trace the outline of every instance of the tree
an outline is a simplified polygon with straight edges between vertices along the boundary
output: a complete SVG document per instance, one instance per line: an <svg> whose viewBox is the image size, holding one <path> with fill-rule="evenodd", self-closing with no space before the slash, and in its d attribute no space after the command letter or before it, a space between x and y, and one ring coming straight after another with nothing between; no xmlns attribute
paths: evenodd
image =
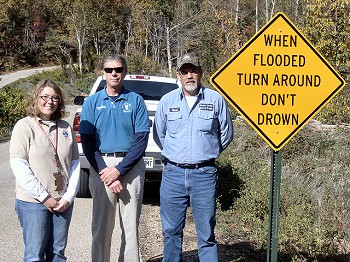
<svg viewBox="0 0 350 262"><path fill-rule="evenodd" d="M111 52L122 53L125 41L126 31L128 18L130 11L125 1L120 0L116 1L112 1L107 5L103 2L96 0L91 0L89 3L89 10L87 18L87 24L88 32L87 36L88 48L92 46L98 63L101 61L101 55L105 52Z"/></svg>
<svg viewBox="0 0 350 262"><path fill-rule="evenodd" d="M86 12L87 6L84 1L80 1L82 2L76 2L69 6L68 12L70 21L70 25L71 25L74 31L75 37L77 43L78 53L78 62L80 74L82 77L83 71L83 63L82 59L83 53L83 47L85 43L85 40L87 28L87 16Z"/></svg>
<svg viewBox="0 0 350 262"><path fill-rule="evenodd" d="M350 2L345 0L315 0L307 2L306 9L304 13L305 18L302 25L303 31L308 37L309 39L324 56L335 66L345 68L350 58L349 52L350 46L350 29L349 25L350 21Z"/></svg>

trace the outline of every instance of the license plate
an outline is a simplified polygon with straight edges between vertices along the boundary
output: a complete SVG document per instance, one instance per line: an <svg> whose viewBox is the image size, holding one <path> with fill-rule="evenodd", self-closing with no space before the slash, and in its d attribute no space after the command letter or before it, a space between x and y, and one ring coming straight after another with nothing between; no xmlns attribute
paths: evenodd
<svg viewBox="0 0 350 262"><path fill-rule="evenodd" d="M153 157L144 157L144 161L146 168L153 168Z"/></svg>

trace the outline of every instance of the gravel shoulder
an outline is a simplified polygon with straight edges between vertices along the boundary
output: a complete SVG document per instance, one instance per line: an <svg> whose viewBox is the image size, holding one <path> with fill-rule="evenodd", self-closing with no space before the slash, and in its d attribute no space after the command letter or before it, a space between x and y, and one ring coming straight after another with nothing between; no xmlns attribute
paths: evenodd
<svg viewBox="0 0 350 262"><path fill-rule="evenodd" d="M157 262L162 261L163 253L163 246L162 229L160 215L159 198L159 194L155 191L159 189L154 185L151 191L152 195L145 195L144 206L143 204L139 230L140 232L140 246L142 261ZM184 241L183 245L184 261L199 261L197 253L197 242L195 228L192 216L191 210L189 208L187 212L185 231L184 229Z"/></svg>
<svg viewBox="0 0 350 262"><path fill-rule="evenodd" d="M144 204L143 204L139 230L140 236L140 248L142 260L144 262L161 262L163 254L162 229L160 216L159 197L159 184L148 185L145 186ZM220 232L217 225L216 230L216 236L219 249L219 261L228 261L253 262L266 261L266 251L258 252L253 249L251 243L239 238L228 238L224 232ZM184 228L184 238L183 249L184 261L189 262L199 261L198 254L196 232L191 210L189 207L187 211L185 230Z"/></svg>

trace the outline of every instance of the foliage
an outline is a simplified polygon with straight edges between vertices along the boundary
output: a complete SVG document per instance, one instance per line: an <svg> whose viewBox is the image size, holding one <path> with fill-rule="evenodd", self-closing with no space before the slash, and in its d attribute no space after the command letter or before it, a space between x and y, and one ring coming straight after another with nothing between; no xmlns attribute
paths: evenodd
<svg viewBox="0 0 350 262"><path fill-rule="evenodd" d="M127 58L128 62L128 72L131 74L135 74L154 75L162 75L161 70L159 64L154 60L147 57L145 57L140 53L137 51L134 52L129 54ZM166 76L165 72L164 74L163 72L164 76Z"/></svg>
<svg viewBox="0 0 350 262"><path fill-rule="evenodd" d="M350 180L346 178L350 171L350 128L337 126L307 125L285 146L282 152L282 165L281 190L279 216L279 251L283 261L329 261L331 255L347 253L350 244L348 240L350 236L348 230L350 223L348 200L350 196ZM269 203L269 151L249 126L241 121L235 121L236 134L235 139L223 156L227 160L239 170L239 178L243 185L229 213L219 212L218 217L221 231L230 236L243 235L254 243L257 249L261 249L267 246Z"/></svg>
<svg viewBox="0 0 350 262"><path fill-rule="evenodd" d="M126 56L130 65L130 72L159 75L174 75L178 57L185 52L196 52L200 57L205 74L205 82L208 82L209 77L243 45L277 12L282 11L289 16L319 51L342 75L346 81L350 81L349 62L350 36L349 17L350 1L338 0L257 1L253 0L240 1L234 0L206 0L194 1L190 0L124 1L113 1L107 5L98 0L57 0L54 5L50 0L36 1L29 0L13 1L0 0L0 72L7 72L23 67L51 63L62 65L64 78L69 78L73 83L87 75L96 73L104 56L109 53L120 53ZM347 87L316 117L319 121L333 124L348 123L350 114L349 103L350 95Z"/></svg>
<svg viewBox="0 0 350 262"><path fill-rule="evenodd" d="M66 103L67 104L72 104L75 96L82 95L87 95L90 91L92 86L95 81L98 74L94 73L89 74L82 78L76 78L72 76L68 78L65 77L65 70L60 68L52 70L34 74L26 78L23 78L11 83L0 89L0 139L8 138L15 123L20 119L26 116L26 110L28 99L32 91L39 82L45 79L49 79L54 81L62 88Z"/></svg>
<svg viewBox="0 0 350 262"><path fill-rule="evenodd" d="M348 84L328 103L314 118L324 123L333 124L339 124L350 123L350 93L349 84Z"/></svg>
<svg viewBox="0 0 350 262"><path fill-rule="evenodd" d="M0 89L0 137L8 137L10 133L9 132L17 121L25 115L26 110L28 101L28 97L23 89L17 88L13 88L5 87Z"/></svg>
<svg viewBox="0 0 350 262"><path fill-rule="evenodd" d="M350 33L350 29L349 24L350 20L349 16L350 10L350 2L342 0L315 0L307 2L306 9L304 13L305 17L302 24L303 28L303 32L307 35L309 39L326 58L335 66L345 66L349 61L350 55L348 51L350 47L349 37Z"/></svg>
<svg viewBox="0 0 350 262"><path fill-rule="evenodd" d="M301 228L300 232L286 230L285 243L290 240L293 245L288 245L287 248L293 247L294 251L299 251L306 249L310 255L316 256L341 252L346 246L349 233L346 228L349 226L350 220L348 216L349 207L346 203L350 192L349 188L350 182L344 174L349 174L350 155L349 151L350 147L349 139L350 131L349 127L338 127L334 126L323 129L321 126L317 127L307 126L296 138L294 142L286 146L286 152L291 155L283 167L285 170L283 177L285 181L284 192L290 199L289 205L285 207L290 209L289 213L286 217L285 226L288 230L287 222L295 221L294 228ZM294 212L297 211L289 208L295 206L294 209L302 208L304 212ZM292 194L297 195L293 200Z"/></svg>
<svg viewBox="0 0 350 262"><path fill-rule="evenodd" d="M161 70L166 71L169 61L174 68L177 58L183 53L189 51L198 52L203 60L206 69L210 72L216 69L253 36L257 29L262 26L278 11L286 12L303 30L310 39L320 50L323 55L341 70L348 68L349 60L348 52L350 43L349 37L349 2L344 0L310 1L303 0L293 1L266 1L208 0L194 1L190 0L124 1L113 1L107 5L98 0L60 0L53 3L48 0L39 1L23 0L19 2L0 0L0 26L1 30L0 47L2 70L10 70L22 65L36 65L50 61L72 66L75 62L79 73L93 72L103 55L110 52L122 53L128 56L133 53L137 53L160 64ZM169 39L165 29L169 27Z"/></svg>
<svg viewBox="0 0 350 262"><path fill-rule="evenodd" d="M30 94L33 88L41 81L45 79L49 79L55 82L63 89L65 97L67 103L72 103L75 96L80 95L87 95L90 91L92 85L96 79L99 73L93 73L87 74L82 78L76 78L75 74L71 74L67 79L66 75L66 71L61 68L56 69L52 70L34 74L24 79L21 79L12 83L8 85L8 88L13 88L18 87L26 91L27 94Z"/></svg>
<svg viewBox="0 0 350 262"><path fill-rule="evenodd" d="M240 197L236 199L233 206L231 207L234 214L231 218L237 226L237 230L246 237L251 239L259 248L266 244L268 228L269 188L269 156L270 152L268 148L261 138L239 118L234 122L235 132L235 137L233 141L220 157L226 159L238 170L239 178L241 184L239 193Z"/></svg>
<svg viewBox="0 0 350 262"><path fill-rule="evenodd" d="M350 29L349 25L350 21L350 2L342 0L316 0L312 1L307 1L304 13L305 18L300 23L301 29L311 42L324 57L334 66L338 69L345 80L349 83L350 69L349 71L350 55L349 51L350 47ZM349 123L350 109L349 105L350 97L349 84L315 117L322 122L334 124Z"/></svg>

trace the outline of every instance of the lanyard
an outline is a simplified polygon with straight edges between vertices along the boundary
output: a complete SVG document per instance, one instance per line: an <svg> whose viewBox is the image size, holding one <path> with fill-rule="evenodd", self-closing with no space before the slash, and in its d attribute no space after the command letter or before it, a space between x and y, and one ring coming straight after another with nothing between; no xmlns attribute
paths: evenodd
<svg viewBox="0 0 350 262"><path fill-rule="evenodd" d="M50 144L53 150L55 158L56 166L58 170L58 163L59 159L57 151L58 147L58 129L57 120L56 123L56 148L50 139L47 133L43 128L37 119L36 117L35 119L41 130L42 130Z"/></svg>

